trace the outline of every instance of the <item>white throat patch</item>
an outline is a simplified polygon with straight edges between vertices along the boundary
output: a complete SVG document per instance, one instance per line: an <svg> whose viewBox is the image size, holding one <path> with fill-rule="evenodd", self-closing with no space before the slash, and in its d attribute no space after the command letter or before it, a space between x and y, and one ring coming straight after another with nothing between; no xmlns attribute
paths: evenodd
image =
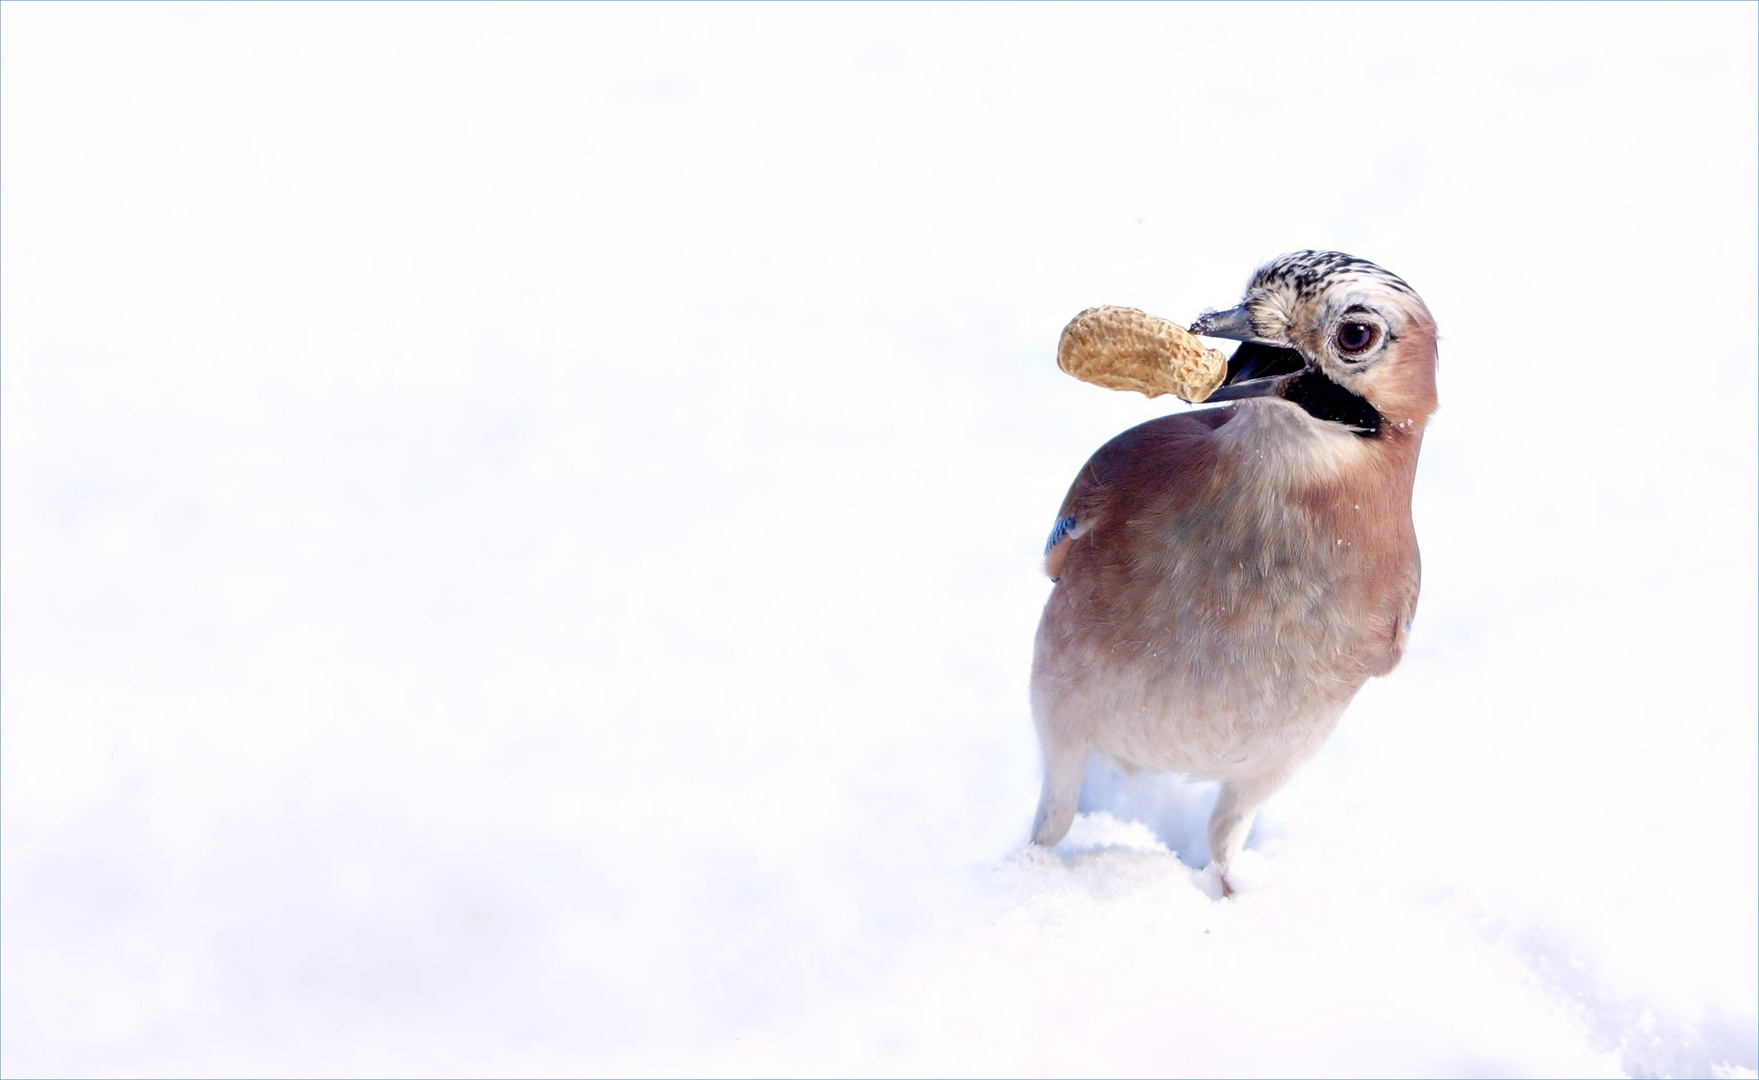
<svg viewBox="0 0 1759 1080"><path fill-rule="evenodd" d="M1349 469L1364 463L1370 454L1369 442L1341 424L1318 420L1297 405L1279 398L1267 397L1242 400L1234 417L1216 432L1224 454L1241 467L1241 475L1258 477L1262 482L1284 488L1297 488L1330 481Z"/></svg>

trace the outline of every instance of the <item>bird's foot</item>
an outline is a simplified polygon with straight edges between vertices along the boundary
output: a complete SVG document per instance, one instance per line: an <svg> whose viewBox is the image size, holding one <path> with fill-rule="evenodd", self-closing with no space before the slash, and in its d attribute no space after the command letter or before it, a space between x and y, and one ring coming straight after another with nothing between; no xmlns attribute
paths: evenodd
<svg viewBox="0 0 1759 1080"><path fill-rule="evenodd" d="M1212 900L1219 901L1232 896L1235 890L1224 868L1214 863L1192 873L1193 883Z"/></svg>
<svg viewBox="0 0 1759 1080"><path fill-rule="evenodd" d="M1226 864L1213 862L1198 874L1198 884L1213 900L1227 899L1239 893L1249 894L1264 886L1269 876L1269 864L1261 854L1253 851L1237 852Z"/></svg>

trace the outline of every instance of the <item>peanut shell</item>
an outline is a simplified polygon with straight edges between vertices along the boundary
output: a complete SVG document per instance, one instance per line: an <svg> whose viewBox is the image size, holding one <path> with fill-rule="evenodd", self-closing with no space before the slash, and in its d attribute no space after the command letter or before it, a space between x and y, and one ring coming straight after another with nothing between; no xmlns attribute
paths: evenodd
<svg viewBox="0 0 1759 1080"><path fill-rule="evenodd" d="M1137 391L1151 398L1170 393L1192 403L1205 401L1220 385L1227 371L1227 360L1220 352L1206 348L1198 338L1176 324L1134 308L1102 306L1081 311L1063 330L1058 347L1058 367L1080 380L1112 389Z"/></svg>

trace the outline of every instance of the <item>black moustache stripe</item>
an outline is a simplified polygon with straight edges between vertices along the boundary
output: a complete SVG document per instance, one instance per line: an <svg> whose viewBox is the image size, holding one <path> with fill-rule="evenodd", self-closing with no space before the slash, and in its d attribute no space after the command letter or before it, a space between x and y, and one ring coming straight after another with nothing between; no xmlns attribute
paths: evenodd
<svg viewBox="0 0 1759 1080"><path fill-rule="evenodd" d="M1365 438L1378 438L1384 420L1380 413L1363 398L1349 391L1316 370L1310 370L1292 379L1285 387L1282 396L1302 408L1315 418L1342 424L1354 428L1356 434Z"/></svg>

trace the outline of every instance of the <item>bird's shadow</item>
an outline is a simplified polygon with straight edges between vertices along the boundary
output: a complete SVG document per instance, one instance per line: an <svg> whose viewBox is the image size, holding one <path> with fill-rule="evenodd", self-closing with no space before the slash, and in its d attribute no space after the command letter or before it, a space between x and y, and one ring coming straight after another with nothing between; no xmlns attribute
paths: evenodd
<svg viewBox="0 0 1759 1080"><path fill-rule="evenodd" d="M1140 821L1183 862L1192 869L1201 869L1210 863L1206 826L1219 794L1219 783L1186 779L1175 774L1140 772L1130 777L1108 760L1097 757L1090 762L1084 778L1078 808L1083 813L1105 811L1121 821ZM1256 822L1246 845L1255 848L1258 829Z"/></svg>

